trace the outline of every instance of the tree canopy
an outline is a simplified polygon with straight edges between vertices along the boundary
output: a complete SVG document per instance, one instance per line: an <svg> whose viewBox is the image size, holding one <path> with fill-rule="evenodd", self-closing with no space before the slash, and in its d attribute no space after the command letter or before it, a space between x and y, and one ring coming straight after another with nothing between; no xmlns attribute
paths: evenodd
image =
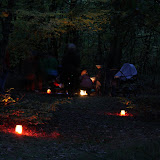
<svg viewBox="0 0 160 160"><path fill-rule="evenodd" d="M141 72L152 72L154 69L159 67L159 41L160 25L159 21L160 17L159 13L160 9L159 1L145 0L118 0L120 1L112 0L47 0L3 0L0 2L1 12L1 20L0 37L1 45L6 44L1 51L2 55L8 45L12 59L11 66L16 66L26 56L29 51L34 50L45 52L52 49L60 61L65 49L66 44L73 41L77 46L81 55L82 67L93 68L96 63L101 63L110 68L119 67L125 62L133 63L139 68Z"/></svg>

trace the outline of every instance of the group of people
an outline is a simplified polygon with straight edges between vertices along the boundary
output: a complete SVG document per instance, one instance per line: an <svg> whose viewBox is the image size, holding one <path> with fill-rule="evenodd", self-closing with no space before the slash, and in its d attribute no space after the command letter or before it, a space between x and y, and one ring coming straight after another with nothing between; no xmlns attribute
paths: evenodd
<svg viewBox="0 0 160 160"><path fill-rule="evenodd" d="M94 81L93 82L88 74L87 70L82 70L81 72L80 65L80 55L78 54L76 46L72 43L71 43L69 44L68 44L64 55L63 55L61 63L59 64L57 60L53 55L54 54L50 52L46 55L40 56L36 54L32 53L31 57L29 57L26 61L25 67L23 67L24 71L26 67L26 70L24 73L25 75L25 86L26 90L35 90L35 88L38 88L38 90L42 90L45 84L45 88L49 86L54 87L55 82L56 82L63 85L59 85L61 89L65 91L63 92L68 92L68 94L73 95L74 93L79 91L79 89L85 89L87 92L89 96L91 92L91 89L95 88L95 89L99 95L101 86L101 80L102 76L100 70L98 71L97 76L96 76Z"/></svg>
<svg viewBox="0 0 160 160"><path fill-rule="evenodd" d="M64 55L63 55L61 63L59 63L55 56L53 52L49 52L46 54L41 54L37 52L32 51L28 53L27 57L23 62L21 68L22 66L23 84L23 88L27 91L42 91L45 87L45 91L48 86L52 87L55 83L53 82L57 82L57 84L63 84L58 86L62 87L65 93L66 91L71 95L78 91L79 89L83 89L87 90L88 95L89 94L91 93L91 89L94 87L98 94L100 91L101 85L102 87L101 80L102 76L100 70L97 74L94 81L93 82L88 74L87 70L82 70L81 72L80 65L80 56L77 51L76 45L72 43L68 44ZM6 82L7 73L8 72L4 71L0 79L0 91L4 92L5 80Z"/></svg>
<svg viewBox="0 0 160 160"><path fill-rule="evenodd" d="M24 83L25 90L30 91L36 90L40 90L40 91L49 86L53 87L55 83L53 82L57 82L63 84L64 88L65 91L69 88L71 88L73 93L78 87L78 85L79 81L77 80L79 75L80 67L80 57L74 44L68 44L65 54L63 56L61 63L59 63L53 52L49 52L46 54L42 54L33 52L29 53L29 55L27 59L23 62L23 65Z"/></svg>
<svg viewBox="0 0 160 160"><path fill-rule="evenodd" d="M23 82L23 86L26 91L32 91L37 90L41 91L43 89L43 85L49 85L50 82L52 78L57 76L58 74L58 62L56 58L52 55L52 52L48 52L48 53L43 55L37 52L30 52L27 58L23 61L22 66ZM45 84L46 83L48 84Z"/></svg>

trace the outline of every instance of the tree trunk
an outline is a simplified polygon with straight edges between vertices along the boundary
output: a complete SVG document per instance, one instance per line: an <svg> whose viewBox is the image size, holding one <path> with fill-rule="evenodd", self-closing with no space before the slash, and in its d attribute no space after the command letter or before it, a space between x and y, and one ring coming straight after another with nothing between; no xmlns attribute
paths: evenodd
<svg viewBox="0 0 160 160"><path fill-rule="evenodd" d="M73 43L77 45L78 43L78 38L79 40L78 36L79 38L77 30L75 28L71 27L69 27L68 30L68 37L67 35L69 42ZM70 5L70 13L72 10L72 14L71 12L69 19L72 21L74 17L74 13L73 10L75 7L77 3L77 0L71 0Z"/></svg>
<svg viewBox="0 0 160 160"><path fill-rule="evenodd" d="M74 9L77 3L77 0L71 0L70 9L70 10Z"/></svg>
<svg viewBox="0 0 160 160"><path fill-rule="evenodd" d="M11 23L13 15L12 10L12 9L14 6L15 1L13 0L12 0L8 1L8 3L7 10L9 11L2 12L6 14L5 15L7 16L1 17L2 31L2 37L3 37L1 41L0 42L0 46L1 50L0 51L1 63L2 67L4 67L3 65L6 51L8 44L9 39L9 35L11 31L13 26L12 25Z"/></svg>
<svg viewBox="0 0 160 160"><path fill-rule="evenodd" d="M49 6L49 11L53 12L54 11L57 9L57 5L55 0L52 0L50 7Z"/></svg>
<svg viewBox="0 0 160 160"><path fill-rule="evenodd" d="M96 60L96 64L102 64L100 65L104 64L104 62L102 52L102 45L101 32L98 32L98 42L97 51Z"/></svg>
<svg viewBox="0 0 160 160"><path fill-rule="evenodd" d="M110 44L111 48L110 46L110 54L108 59L107 60L107 67L111 69L114 68L119 68L121 64L122 50L121 44L118 36L115 35L113 38L113 39Z"/></svg>

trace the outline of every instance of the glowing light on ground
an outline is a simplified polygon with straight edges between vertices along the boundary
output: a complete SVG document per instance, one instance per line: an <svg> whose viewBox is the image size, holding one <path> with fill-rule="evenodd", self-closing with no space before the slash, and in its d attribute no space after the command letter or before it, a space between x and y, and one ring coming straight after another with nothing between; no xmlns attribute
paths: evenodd
<svg viewBox="0 0 160 160"><path fill-rule="evenodd" d="M80 90L80 95L83 96L88 95L86 91L87 90Z"/></svg>
<svg viewBox="0 0 160 160"><path fill-rule="evenodd" d="M47 94L51 94L51 89L48 89L47 92Z"/></svg>
<svg viewBox="0 0 160 160"><path fill-rule="evenodd" d="M23 126L22 130L24 131L20 132L19 129L21 128L20 125L17 125L16 128L10 128L9 126L9 128L3 125L0 125L0 131L5 133L16 134L24 136L37 137L44 137L53 138L55 139L60 137L61 135L58 131L54 131L50 133L46 133L45 131L37 132L36 130L32 129L27 129L27 128Z"/></svg>
<svg viewBox="0 0 160 160"><path fill-rule="evenodd" d="M21 134L22 134L22 130L23 131L22 125L16 125L15 130L16 133Z"/></svg>
<svg viewBox="0 0 160 160"><path fill-rule="evenodd" d="M126 112L125 111L125 115L124 116L122 111L122 116L120 111L120 113L116 112L101 112L97 114L104 115L115 116L128 117L133 117L133 114Z"/></svg>
<svg viewBox="0 0 160 160"><path fill-rule="evenodd" d="M121 110L120 115L121 116L125 116L126 114L125 110Z"/></svg>

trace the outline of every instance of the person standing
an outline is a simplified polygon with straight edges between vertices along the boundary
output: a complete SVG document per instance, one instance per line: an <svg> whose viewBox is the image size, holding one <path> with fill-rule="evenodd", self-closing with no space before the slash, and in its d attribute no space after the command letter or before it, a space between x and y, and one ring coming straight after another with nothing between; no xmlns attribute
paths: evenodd
<svg viewBox="0 0 160 160"><path fill-rule="evenodd" d="M35 72L36 74L37 64L36 60L35 56L36 57L34 52L30 51L27 56L25 60L23 62L23 66L24 82L24 87L25 91L34 91L35 89L35 84L36 76Z"/></svg>
<svg viewBox="0 0 160 160"><path fill-rule="evenodd" d="M45 79L47 83L47 85L51 87L53 86L53 82L55 81L57 76L58 76L58 61L54 55L55 54L51 51L49 51L47 55L44 57L43 62L43 67L45 75Z"/></svg>
<svg viewBox="0 0 160 160"><path fill-rule="evenodd" d="M69 89L70 91L70 93L68 93L73 95L76 90L78 89L79 85L80 66L80 56L77 51L76 45L72 43L70 43L67 45L67 49L66 52L63 56L62 61L62 76L61 74L62 83L64 83L64 89L67 90Z"/></svg>

